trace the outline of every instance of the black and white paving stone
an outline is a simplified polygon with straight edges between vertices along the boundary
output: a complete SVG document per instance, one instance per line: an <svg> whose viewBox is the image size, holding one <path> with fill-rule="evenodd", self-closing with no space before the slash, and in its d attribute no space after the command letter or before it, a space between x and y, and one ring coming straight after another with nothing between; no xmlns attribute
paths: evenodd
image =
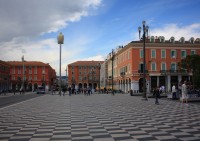
<svg viewBox="0 0 200 141"><path fill-rule="evenodd" d="M154 105L154 99L150 99L146 101L141 100L141 97L118 94L114 96L105 94L96 94L90 96L80 95L66 96L52 95L47 95L39 97L6 107L0 109L0 140L5 141L85 141L200 141L200 104L190 103L188 105L177 102L165 99L159 99L160 105Z"/></svg>

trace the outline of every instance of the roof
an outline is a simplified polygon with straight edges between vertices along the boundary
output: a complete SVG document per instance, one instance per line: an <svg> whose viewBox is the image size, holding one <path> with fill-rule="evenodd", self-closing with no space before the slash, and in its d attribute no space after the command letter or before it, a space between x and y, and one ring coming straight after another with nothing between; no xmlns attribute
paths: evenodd
<svg viewBox="0 0 200 141"><path fill-rule="evenodd" d="M0 64L5 66L9 66L11 65L7 62L0 60Z"/></svg>
<svg viewBox="0 0 200 141"><path fill-rule="evenodd" d="M24 61L24 65L27 66L50 66L49 63L45 63L38 61ZM22 66L22 61L8 61L9 64L13 66Z"/></svg>
<svg viewBox="0 0 200 141"><path fill-rule="evenodd" d="M95 66L99 65L100 64L98 63L103 64L104 61L97 61L91 60L93 61L77 61L73 63L67 65L70 66Z"/></svg>

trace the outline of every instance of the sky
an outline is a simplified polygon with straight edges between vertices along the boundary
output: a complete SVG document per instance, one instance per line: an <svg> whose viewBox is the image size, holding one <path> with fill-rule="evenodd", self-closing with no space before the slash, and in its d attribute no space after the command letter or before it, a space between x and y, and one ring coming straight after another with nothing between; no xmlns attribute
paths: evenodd
<svg viewBox="0 0 200 141"><path fill-rule="evenodd" d="M89 60L102 61L106 59L106 57L111 51L119 46L124 46L133 41L139 40L138 33L138 27L141 26L144 19L149 27L149 36L164 36L167 41L173 35L177 41L183 36L187 41L191 37L200 38L200 0L118 0L0 0L0 60L7 61L21 61L22 55L26 61L41 61L45 63L49 63L56 71L57 75L59 75L59 59L60 47L57 43L57 36L61 31L64 36L64 43L61 48L62 53L61 58L61 71L62 75L66 75L66 71L67 65L76 61L85 61Z"/></svg>

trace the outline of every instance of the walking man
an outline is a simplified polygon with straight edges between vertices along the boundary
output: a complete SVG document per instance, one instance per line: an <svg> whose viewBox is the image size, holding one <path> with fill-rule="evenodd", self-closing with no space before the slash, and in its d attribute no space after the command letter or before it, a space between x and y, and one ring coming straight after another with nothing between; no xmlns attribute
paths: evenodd
<svg viewBox="0 0 200 141"><path fill-rule="evenodd" d="M153 94L155 97L155 104L159 105L158 98L160 98L160 91L159 87L158 87L154 89L154 93Z"/></svg>

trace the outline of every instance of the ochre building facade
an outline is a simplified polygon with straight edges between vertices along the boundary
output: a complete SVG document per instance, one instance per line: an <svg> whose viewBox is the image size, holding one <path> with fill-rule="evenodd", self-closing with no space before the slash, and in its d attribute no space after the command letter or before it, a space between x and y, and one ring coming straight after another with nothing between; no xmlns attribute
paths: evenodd
<svg viewBox="0 0 200 141"><path fill-rule="evenodd" d="M187 81L192 81L192 72L187 72L178 67L178 62L179 62L188 55L196 54L200 55L200 38L191 38L187 42L183 36L177 41L173 36L169 40L165 40L164 36L156 37L153 36L148 38L147 37L145 49L146 53L146 70L146 86L147 92L151 92L156 86L164 86L166 91L171 91L172 84L174 84L178 87L182 81L186 80ZM114 53L113 64L113 70L112 69L112 60L109 54L107 58L108 69L107 84L111 84L111 75L113 71L114 89L119 90L126 92L130 91L132 89L135 93L139 93L143 91L143 41L134 41L125 46L117 48Z"/></svg>
<svg viewBox="0 0 200 141"><path fill-rule="evenodd" d="M68 65L68 86L72 88L73 89L82 89L86 88L95 89L99 88L100 82L100 73L101 63L102 65L103 61L78 61L73 63L72 63Z"/></svg>

